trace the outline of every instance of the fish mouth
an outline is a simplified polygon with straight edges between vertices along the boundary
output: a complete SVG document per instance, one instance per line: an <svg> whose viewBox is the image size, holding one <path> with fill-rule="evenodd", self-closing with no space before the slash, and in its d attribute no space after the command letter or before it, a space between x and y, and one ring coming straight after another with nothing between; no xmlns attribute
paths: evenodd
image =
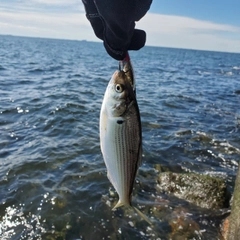
<svg viewBox="0 0 240 240"><path fill-rule="evenodd" d="M125 73L125 76L127 80L131 85L133 89L133 90L135 94L136 89L135 84L134 73L132 65L129 54L128 53L127 51L126 57L121 61L119 61L119 71L121 71Z"/></svg>
<svg viewBox="0 0 240 240"><path fill-rule="evenodd" d="M132 69L130 59L130 55L129 57L128 51L125 57L122 61L119 61L119 71L122 71L127 72L131 70Z"/></svg>

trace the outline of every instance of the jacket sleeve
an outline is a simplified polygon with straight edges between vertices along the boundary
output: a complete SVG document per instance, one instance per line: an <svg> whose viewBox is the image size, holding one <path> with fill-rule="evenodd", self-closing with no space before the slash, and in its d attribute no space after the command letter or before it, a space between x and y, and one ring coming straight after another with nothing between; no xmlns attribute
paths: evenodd
<svg viewBox="0 0 240 240"><path fill-rule="evenodd" d="M152 2L152 0L82 0L84 4L87 17L91 24L96 36L104 41L104 46L109 55L117 60L121 60L125 57L128 50L138 50L145 45L146 37L146 33L142 30L135 29L135 22L141 19L146 13L149 9Z"/></svg>

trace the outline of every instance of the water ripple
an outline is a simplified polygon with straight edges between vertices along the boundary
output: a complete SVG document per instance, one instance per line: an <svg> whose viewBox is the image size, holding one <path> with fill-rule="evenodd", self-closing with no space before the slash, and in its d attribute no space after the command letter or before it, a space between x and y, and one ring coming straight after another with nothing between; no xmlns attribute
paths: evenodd
<svg viewBox="0 0 240 240"><path fill-rule="evenodd" d="M222 218L218 212L200 209L174 197L158 194L156 180L159 168L176 172L195 172L220 176L227 180L228 188L232 191L240 152L239 148L240 132L239 91L240 87L239 54L217 53L189 50L146 47L140 51L131 53L134 65L137 84L137 96L141 114L143 133L143 165L140 169L134 189L133 200L155 223L153 228L148 227L132 212L121 209L115 212L110 211L117 199L110 187L100 149L99 136L99 116L103 95L111 75L117 68L117 62L106 56L102 44L98 43L0 36L1 73L0 100L0 209L1 218L0 229L1 239L91 239L108 237L114 239L165 239L172 234L175 220L187 216L187 222L198 227L194 236L198 239L214 239L220 235L216 227Z"/></svg>

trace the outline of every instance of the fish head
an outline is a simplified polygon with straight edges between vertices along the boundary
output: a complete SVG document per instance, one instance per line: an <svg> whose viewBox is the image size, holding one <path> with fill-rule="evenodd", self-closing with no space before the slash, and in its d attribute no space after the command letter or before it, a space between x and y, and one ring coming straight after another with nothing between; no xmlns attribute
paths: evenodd
<svg viewBox="0 0 240 240"><path fill-rule="evenodd" d="M109 83L108 88L108 103L109 107L108 110L110 115L114 117L119 117L123 115L127 110L129 105L135 98L135 97L132 86L131 85L127 78L126 73L123 71L116 71L113 75Z"/></svg>

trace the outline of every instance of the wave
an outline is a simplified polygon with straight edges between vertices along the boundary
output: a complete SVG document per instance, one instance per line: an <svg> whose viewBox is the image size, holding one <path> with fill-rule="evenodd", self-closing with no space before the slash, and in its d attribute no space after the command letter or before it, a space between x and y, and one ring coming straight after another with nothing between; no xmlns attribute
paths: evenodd
<svg viewBox="0 0 240 240"><path fill-rule="evenodd" d="M29 73L39 73L44 72L44 69L39 68L35 68L35 69L28 70Z"/></svg>
<svg viewBox="0 0 240 240"><path fill-rule="evenodd" d="M201 70L197 71L199 75L210 75L211 73L212 72L204 71L199 71Z"/></svg>
<svg viewBox="0 0 240 240"><path fill-rule="evenodd" d="M1 64L0 67L0 72L2 70L6 70L6 68L4 68Z"/></svg>
<svg viewBox="0 0 240 240"><path fill-rule="evenodd" d="M232 69L236 70L240 70L240 66L233 66Z"/></svg>
<svg viewBox="0 0 240 240"><path fill-rule="evenodd" d="M50 66L46 68L43 68L39 67L28 70L29 73L37 73L48 72L52 72L57 70L61 70L64 68L60 65L56 66Z"/></svg>

